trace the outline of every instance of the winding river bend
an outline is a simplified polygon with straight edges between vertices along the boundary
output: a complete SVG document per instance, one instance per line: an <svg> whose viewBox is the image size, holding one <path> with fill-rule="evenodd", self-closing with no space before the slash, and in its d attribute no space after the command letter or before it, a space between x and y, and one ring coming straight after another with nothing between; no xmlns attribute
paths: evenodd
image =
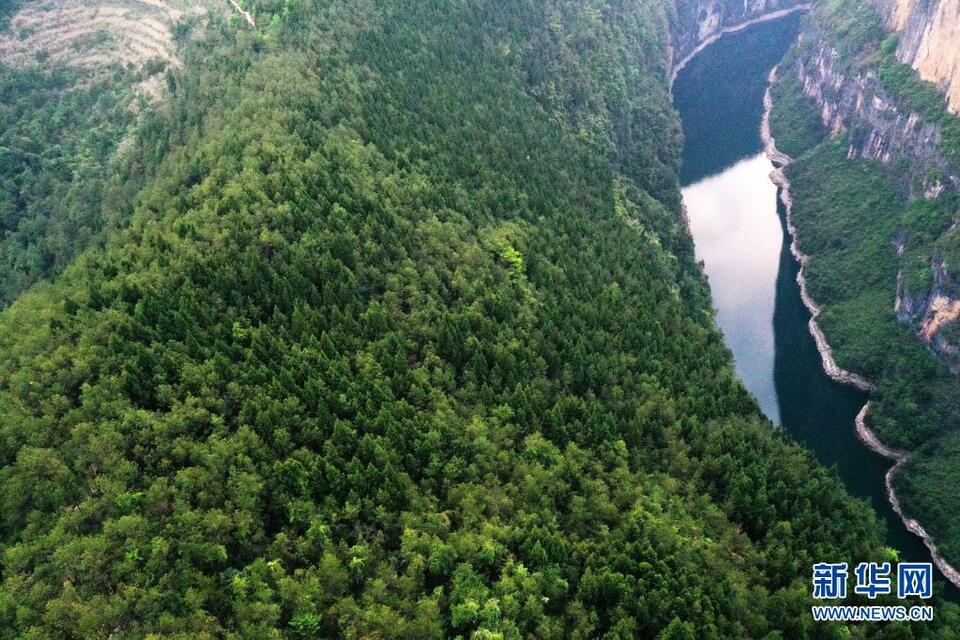
<svg viewBox="0 0 960 640"><path fill-rule="evenodd" d="M710 282L718 324L734 356L737 373L757 399L764 413L817 456L824 465L835 468L851 493L870 502L886 525L888 545L899 550L904 561L930 561L930 556L920 539L907 531L887 500L884 479L891 462L867 449L857 438L854 420L866 401L866 394L831 380L824 371L820 355L808 328L810 314L801 299L797 276L799 268L789 250L790 241L776 187L768 178L774 168L763 151L760 129L769 72L782 58L798 34L800 16L795 14L725 35L698 54L678 73L673 88L674 102L681 115L685 137L681 178L684 199L698 258L702 260ZM947 594L956 600L958 591L944 580Z"/></svg>

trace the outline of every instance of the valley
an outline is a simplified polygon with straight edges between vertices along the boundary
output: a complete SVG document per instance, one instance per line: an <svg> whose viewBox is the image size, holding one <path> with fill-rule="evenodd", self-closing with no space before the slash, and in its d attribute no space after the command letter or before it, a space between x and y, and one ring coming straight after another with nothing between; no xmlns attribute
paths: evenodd
<svg viewBox="0 0 960 640"><path fill-rule="evenodd" d="M827 2L815 9L801 34L799 43L783 62L773 89L772 131L781 147L798 160L784 171L792 184L798 247L810 257L805 267L810 295L824 307L819 322L840 366L875 383L866 424L885 447L912 453L889 480L910 527L928 536L949 565L957 563L956 478L946 471L955 467L955 437L958 419L954 304L955 239L958 119L949 113L945 89L921 82L902 61L907 40L924 27L915 25L899 36L885 31L885 17L869 6L851 2ZM945 61L954 49L942 49ZM942 28L930 23L927 30Z"/></svg>
<svg viewBox="0 0 960 640"><path fill-rule="evenodd" d="M789 184L781 172L792 160L777 149L770 135L768 76L775 81L775 68L799 33L798 18L752 27L741 35L726 38L707 50L680 73L673 96L683 119L687 141L684 153L684 198L699 259L703 259L718 312L717 322L734 355L738 375L760 402L768 418L817 454L819 461L835 469L853 494L869 501L887 524L887 541L904 560L923 561L930 557L920 540L927 534L914 523L902 522L897 497L888 498L888 466L907 460L906 452L893 452L881 444L865 427L866 406L872 384L838 367L826 338L815 321L822 309L810 296L798 268L812 260L794 245ZM932 546L939 567L953 581L957 574ZM752 51L751 63L733 64L747 58Z"/></svg>
<svg viewBox="0 0 960 640"><path fill-rule="evenodd" d="M925 315L921 252L905 237L903 261L842 259L882 256L910 195L950 187L950 120L927 118L883 131L939 131L924 172L894 160L895 136L853 145L876 156L849 158L846 134L870 134L819 105L809 73L807 4L786 0L498 1L241 0L226 2L2 2L0 89L0 640L72 638L363 638L579 639L807 638L948 639L960 637L960 610L941 579L934 588L932 622L815 622L810 568L821 561L878 562L927 557L919 539L902 529L883 499L887 462L859 444L853 426L866 392L838 385L825 374L804 307L759 132L769 71L782 58L769 121L790 165L799 246L812 256L805 267L837 365L877 380L868 418L882 439L892 435L890 407L926 402L917 385L856 366L866 352L837 321L843 293L863 284L864 327L890 342L881 349L945 389L952 379L912 329L872 328L902 267L905 307ZM933 396L903 432L920 443L928 416L949 417L947 396ZM925 332L950 344L950 302L938 302ZM939 239L942 210L917 205L912 220ZM886 78L914 71L885 44ZM834 255L852 228L876 244ZM904 510L923 511L916 492L902 491ZM897 478L922 478L907 467L928 459L916 452ZM852 594L844 604L899 604ZM745 275L735 258L753 258Z"/></svg>

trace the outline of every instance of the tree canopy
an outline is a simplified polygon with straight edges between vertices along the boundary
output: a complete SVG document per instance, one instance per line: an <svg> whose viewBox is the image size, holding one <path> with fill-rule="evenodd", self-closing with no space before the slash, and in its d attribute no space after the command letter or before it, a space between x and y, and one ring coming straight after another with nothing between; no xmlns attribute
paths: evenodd
<svg viewBox="0 0 960 640"><path fill-rule="evenodd" d="M838 479L769 425L738 381L711 316L709 294L680 215L677 182L679 127L667 95L664 47L668 8L653 4L498 1L312 2L258 3L258 31L234 21L216 25L186 53L184 71L170 71L168 102L141 125L125 160L147 178L113 230L71 262L60 276L21 295L0 317L0 638L842 638L851 631L809 620L810 565L823 559L875 560L885 554L874 514L845 493ZM856 628L857 637L951 637L957 610L944 604L935 624Z"/></svg>

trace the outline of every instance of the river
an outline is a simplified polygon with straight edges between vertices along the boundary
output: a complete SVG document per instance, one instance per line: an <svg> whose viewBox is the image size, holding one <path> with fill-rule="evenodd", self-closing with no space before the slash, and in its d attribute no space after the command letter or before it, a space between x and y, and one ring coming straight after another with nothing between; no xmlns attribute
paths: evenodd
<svg viewBox="0 0 960 640"><path fill-rule="evenodd" d="M802 301L796 279L799 268L789 251L789 241L775 187L768 177L773 167L764 154L759 131L769 71L778 63L797 36L800 16L796 14L723 36L682 68L673 87L674 102L682 117L685 140L681 181L698 260L702 260L711 286L718 325L734 357L736 371L768 417L816 455L823 464L836 470L851 494L870 502L886 525L888 545L899 550L903 561L930 561L930 556L920 539L908 532L885 498L884 475L892 463L869 450L857 439L854 420L866 400L865 394L831 380L823 370L820 355L807 327L811 316ZM958 591L946 582L947 594L956 600ZM849 560L824 558L824 562Z"/></svg>

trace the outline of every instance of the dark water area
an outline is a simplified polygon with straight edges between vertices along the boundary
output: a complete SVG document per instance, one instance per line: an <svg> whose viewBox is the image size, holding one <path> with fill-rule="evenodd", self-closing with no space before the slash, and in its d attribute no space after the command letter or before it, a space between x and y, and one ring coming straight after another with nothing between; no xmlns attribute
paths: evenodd
<svg viewBox="0 0 960 640"><path fill-rule="evenodd" d="M725 35L692 60L678 75L673 89L674 103L682 117L685 140L680 184L687 186L723 171L738 161L760 153L763 149L758 130L763 110L763 100L769 72L784 56L798 35L800 14L793 14L779 20L758 24L743 31Z"/></svg>
<svg viewBox="0 0 960 640"><path fill-rule="evenodd" d="M892 510L886 496L885 475L893 463L865 447L856 435L855 419L867 399L867 395L849 386L836 383L824 373L821 357L807 327L811 316L801 299L797 277L799 266L790 253L788 232L783 226L784 247L781 256L774 316L775 352L774 380L783 428L795 439L813 452L821 463L837 472L851 494L871 503L886 528L886 545L899 550L901 561L930 562L930 554L920 539L906 530L899 516ZM947 595L954 601L960 601L960 592L949 582L942 580ZM782 220L783 210L782 203L778 208Z"/></svg>
<svg viewBox="0 0 960 640"><path fill-rule="evenodd" d="M698 259L703 260L717 311L717 322L734 357L737 373L757 399L765 414L830 468L835 469L851 494L869 502L886 525L888 546L898 549L903 561L930 561L930 556L920 540L905 529L886 499L884 477L891 463L867 449L856 437L855 417L867 400L864 393L832 381L823 370L821 358L808 328L810 314L802 302L796 278L799 268L789 251L790 240L783 219L784 212L768 174L773 168L763 153L759 131L769 70L780 61L798 34L799 14L726 35L702 52L678 76L673 88L674 102L681 115L685 137L681 181ZM959 592L942 579L948 596L956 601ZM823 558L826 563L850 560Z"/></svg>

